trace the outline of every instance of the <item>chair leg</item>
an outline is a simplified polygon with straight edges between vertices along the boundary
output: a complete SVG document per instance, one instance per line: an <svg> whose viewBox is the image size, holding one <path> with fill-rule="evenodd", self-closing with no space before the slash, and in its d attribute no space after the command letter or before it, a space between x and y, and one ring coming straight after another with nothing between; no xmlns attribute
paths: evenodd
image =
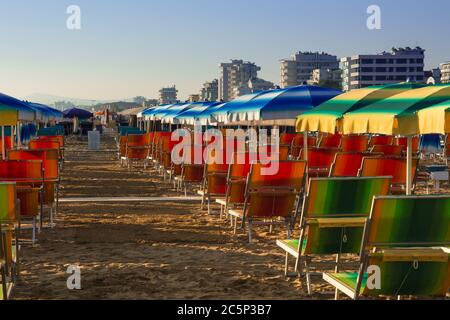
<svg viewBox="0 0 450 320"><path fill-rule="evenodd" d="M311 289L311 281L309 269L309 264L307 259L305 259L305 273L306 277L307 291L308 295L311 295L312 290Z"/></svg>
<svg viewBox="0 0 450 320"><path fill-rule="evenodd" d="M7 280L5 266L6 265L2 265L1 268L1 275L3 298L3 300L8 300L7 283L6 284Z"/></svg>
<svg viewBox="0 0 450 320"><path fill-rule="evenodd" d="M207 197L207 210L209 216L211 213L211 198L209 194Z"/></svg>
<svg viewBox="0 0 450 320"><path fill-rule="evenodd" d="M234 217L234 222L233 226L234 226L233 234L236 234L237 232L237 217ZM232 220L232 224L233 222L233 216L231 218Z"/></svg>
<svg viewBox="0 0 450 320"><path fill-rule="evenodd" d="M335 273L338 273L339 271L340 255L341 254L337 254L336 256L336 260ZM339 300L340 298L340 292L336 287L335 292L335 300Z"/></svg>
<svg viewBox="0 0 450 320"><path fill-rule="evenodd" d="M250 219L248 222L248 232L249 244L253 243L252 242L252 222Z"/></svg>
<svg viewBox="0 0 450 320"><path fill-rule="evenodd" d="M288 270L289 272L288 268L289 258L289 254L287 251L285 254L285 275L287 278L288 274Z"/></svg>
<svg viewBox="0 0 450 320"><path fill-rule="evenodd" d="M36 240L36 217L33 217L32 234L32 244L34 247Z"/></svg>

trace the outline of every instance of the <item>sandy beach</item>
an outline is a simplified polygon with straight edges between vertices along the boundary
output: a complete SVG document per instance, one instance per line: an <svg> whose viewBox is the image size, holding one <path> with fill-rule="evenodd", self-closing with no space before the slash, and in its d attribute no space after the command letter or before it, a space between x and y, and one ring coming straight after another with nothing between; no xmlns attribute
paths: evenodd
<svg viewBox="0 0 450 320"><path fill-rule="evenodd" d="M313 277L313 296L308 296L302 288L301 282L297 278L287 279L284 275L284 253L275 245L276 239L285 238L285 231L277 227L271 235L265 227L256 228L256 238L252 244L248 244L246 234L242 231L234 236L228 222L201 210L199 201L159 201L152 202L61 203L56 228L46 229L38 236L39 242L33 247L24 243L22 250L21 276L14 295L15 299L258 299L333 299L332 288L318 277ZM62 185L61 198L86 197L177 197L181 195L175 191L170 183L166 182L153 171L134 170L132 173L121 167L116 157L115 143L112 137L103 136L102 152L88 152L86 139L67 138L66 161L62 175ZM81 266L81 290L69 290L66 285L67 275L66 270L69 265ZM189 194L196 195L194 187Z"/></svg>

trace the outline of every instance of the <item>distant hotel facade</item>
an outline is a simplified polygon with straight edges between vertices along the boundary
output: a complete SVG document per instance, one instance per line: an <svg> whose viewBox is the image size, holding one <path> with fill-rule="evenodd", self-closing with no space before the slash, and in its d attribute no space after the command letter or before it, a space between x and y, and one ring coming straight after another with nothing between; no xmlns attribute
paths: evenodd
<svg viewBox="0 0 450 320"><path fill-rule="evenodd" d="M221 63L219 67L220 67L220 77L218 85L218 96L219 100L228 101L232 100L236 98L239 91L239 89L235 89L247 85L248 81L253 78L257 78L257 72L262 69L253 62L245 62L242 60L233 60L229 63Z"/></svg>
<svg viewBox="0 0 450 320"><path fill-rule="evenodd" d="M366 55L357 55L350 57L341 58L342 80L342 86L344 91L367 87L368 86L402 82L409 80L412 82L424 82L424 66L425 50L419 47L413 49L409 48L393 48L391 53L385 52L380 54Z"/></svg>
<svg viewBox="0 0 450 320"><path fill-rule="evenodd" d="M217 101L219 96L218 93L218 83L219 83L218 79L214 79L213 81L207 82L204 83L202 88L200 91L200 96L202 101Z"/></svg>
<svg viewBox="0 0 450 320"><path fill-rule="evenodd" d="M281 80L280 84L282 88L285 88L304 84L311 80L312 76L314 70L321 69L329 70L331 72L339 69L339 62L338 57L327 53L311 52L298 52L289 59L285 59L281 60Z"/></svg>
<svg viewBox="0 0 450 320"><path fill-rule="evenodd" d="M178 91L176 88L176 86L171 86L173 87L166 87L159 90L159 100L160 104L173 104L178 102L177 97Z"/></svg>
<svg viewBox="0 0 450 320"><path fill-rule="evenodd" d="M449 84L450 82L450 62L445 62L447 63L443 63L440 65L441 75L441 82L445 84Z"/></svg>

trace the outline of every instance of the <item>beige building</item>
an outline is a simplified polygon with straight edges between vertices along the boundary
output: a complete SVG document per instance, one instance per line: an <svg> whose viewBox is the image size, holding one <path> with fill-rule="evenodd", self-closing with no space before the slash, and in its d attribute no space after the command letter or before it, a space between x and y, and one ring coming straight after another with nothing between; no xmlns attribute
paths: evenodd
<svg viewBox="0 0 450 320"><path fill-rule="evenodd" d="M285 59L281 60L281 80L280 84L282 88L300 85L307 83L311 78L313 70L318 69L339 69L339 62L337 57L323 52L322 53L316 52L297 52L296 54L292 55L290 59Z"/></svg>
<svg viewBox="0 0 450 320"><path fill-rule="evenodd" d="M217 101L218 99L218 79L214 79L213 81L207 82L204 83L202 88L200 92L200 97L202 101Z"/></svg>
<svg viewBox="0 0 450 320"><path fill-rule="evenodd" d="M445 83L446 84L450 83L450 62L445 62L447 63L443 63L440 65L441 75L441 83Z"/></svg>
<svg viewBox="0 0 450 320"><path fill-rule="evenodd" d="M189 102L199 102L200 100L200 95L198 94L191 94L190 96L189 94L188 101Z"/></svg>
<svg viewBox="0 0 450 320"><path fill-rule="evenodd" d="M311 79L307 82L307 84L312 85L320 85L331 86L335 88L340 88L341 86L342 79L341 75L342 73L340 69L334 69L322 68L320 69L314 69L311 75Z"/></svg>
<svg viewBox="0 0 450 320"><path fill-rule="evenodd" d="M159 90L159 103L162 104L172 104L177 103L178 100L177 99L178 89L177 91L175 84L174 86L168 87L163 88Z"/></svg>

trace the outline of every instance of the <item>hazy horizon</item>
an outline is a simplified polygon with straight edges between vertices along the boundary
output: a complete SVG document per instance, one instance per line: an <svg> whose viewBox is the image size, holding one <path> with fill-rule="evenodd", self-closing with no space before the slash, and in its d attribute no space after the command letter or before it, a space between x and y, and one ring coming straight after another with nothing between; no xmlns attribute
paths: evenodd
<svg viewBox="0 0 450 320"><path fill-rule="evenodd" d="M141 96L157 98L160 87L176 84L181 100L193 93L198 93L203 83L219 77L218 64L237 58L251 61L262 67L259 77L279 83L279 60L287 58L298 51L324 51L339 57L362 53L378 53L394 46L420 46L426 49L426 66L429 70L450 59L450 44L442 36L450 26L448 16L450 1L436 0L431 2L372 0L316 1L286 0L282 2L229 0L225 1L197 0L106 1L64 0L56 2L51 0L18 0L11 2L0 0L0 33L5 47L0 52L0 92L23 98L35 94L43 94L89 100L118 100ZM370 30L366 27L367 7L373 4L380 5L382 12L382 30ZM81 30L69 30L66 26L67 15L66 10L69 5L78 5L81 9Z"/></svg>

